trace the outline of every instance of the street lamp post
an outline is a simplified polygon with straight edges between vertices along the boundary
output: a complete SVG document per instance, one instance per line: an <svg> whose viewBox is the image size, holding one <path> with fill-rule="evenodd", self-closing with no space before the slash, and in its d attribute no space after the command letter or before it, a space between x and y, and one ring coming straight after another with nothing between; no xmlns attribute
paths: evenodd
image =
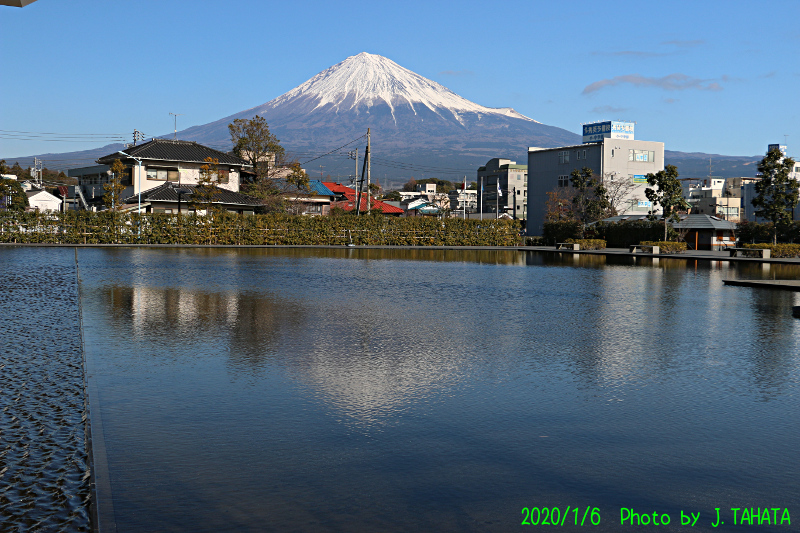
<svg viewBox="0 0 800 533"><path fill-rule="evenodd" d="M138 183L137 187L138 191L138 206L137 213L141 215L141 182L142 164L141 160L122 151L118 151L118 153L124 155L128 158L134 159L138 164Z"/></svg>

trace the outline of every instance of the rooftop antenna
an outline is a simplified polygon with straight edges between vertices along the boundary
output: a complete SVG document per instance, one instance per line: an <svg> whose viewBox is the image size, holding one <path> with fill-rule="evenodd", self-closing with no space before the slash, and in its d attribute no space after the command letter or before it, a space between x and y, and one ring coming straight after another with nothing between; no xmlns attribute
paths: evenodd
<svg viewBox="0 0 800 533"><path fill-rule="evenodd" d="M168 113L174 117L174 140L177 140L177 116L182 115L184 114L178 114L169 112L171 113Z"/></svg>

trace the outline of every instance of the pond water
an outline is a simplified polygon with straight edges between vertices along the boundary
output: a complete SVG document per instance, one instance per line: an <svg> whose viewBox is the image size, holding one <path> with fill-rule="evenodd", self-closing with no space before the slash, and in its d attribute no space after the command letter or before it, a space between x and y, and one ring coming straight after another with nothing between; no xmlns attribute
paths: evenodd
<svg viewBox="0 0 800 533"><path fill-rule="evenodd" d="M596 508L601 520L595 531L620 531L620 509L671 515L671 525L658 531L680 531L680 511L702 513L693 530L799 531L800 519L800 321L791 317L791 306L800 304L796 293L723 286L723 278L798 278L797 267L581 256L509 251L372 250L80 249L78 253L85 347L95 412L101 417L111 498L102 503L118 531L503 531L539 529L522 525L524 507L572 509L563 529L574 529L574 509ZM791 525L734 526L732 508L789 508ZM715 508L721 508L725 525L714 530Z"/></svg>

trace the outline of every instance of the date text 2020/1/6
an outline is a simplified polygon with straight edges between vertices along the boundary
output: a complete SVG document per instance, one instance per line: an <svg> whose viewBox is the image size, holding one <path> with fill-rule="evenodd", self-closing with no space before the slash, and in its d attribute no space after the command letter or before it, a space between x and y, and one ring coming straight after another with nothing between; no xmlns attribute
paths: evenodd
<svg viewBox="0 0 800 533"><path fill-rule="evenodd" d="M580 508L568 506L564 511L557 507L547 508L549 507L526 507L522 509L521 513L523 517L521 525L551 525L562 526L573 523L577 526L590 525L599 525L601 520L599 507L587 507L582 513Z"/></svg>

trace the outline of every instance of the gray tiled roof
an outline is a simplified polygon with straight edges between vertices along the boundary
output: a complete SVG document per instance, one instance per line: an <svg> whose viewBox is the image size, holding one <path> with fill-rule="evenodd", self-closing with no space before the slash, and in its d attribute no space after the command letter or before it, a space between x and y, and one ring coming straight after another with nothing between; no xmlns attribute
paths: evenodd
<svg viewBox="0 0 800 533"><path fill-rule="evenodd" d="M196 185L176 184L168 183L142 192L141 202L178 202L179 198L176 188L180 188L189 191L180 195L180 200L184 202L190 202ZM262 205L262 200L243 194L216 187L217 191L216 199L215 203L235 205L254 206ZM123 200L123 203L137 203L139 198L137 194Z"/></svg>
<svg viewBox="0 0 800 533"><path fill-rule="evenodd" d="M181 162L204 163L207 157L218 159L220 164L242 166L250 166L243 160L233 155L213 149L191 141L160 139L154 139L143 144L129 147L121 151L139 159L146 160L172 161ZM97 163L102 164L110 164L116 159L125 159L119 152L98 158Z"/></svg>
<svg viewBox="0 0 800 533"><path fill-rule="evenodd" d="M735 229L736 224L730 221L726 221L713 216L702 214L690 214L677 223L673 226L678 229L690 229L694 230L701 229L726 230Z"/></svg>

